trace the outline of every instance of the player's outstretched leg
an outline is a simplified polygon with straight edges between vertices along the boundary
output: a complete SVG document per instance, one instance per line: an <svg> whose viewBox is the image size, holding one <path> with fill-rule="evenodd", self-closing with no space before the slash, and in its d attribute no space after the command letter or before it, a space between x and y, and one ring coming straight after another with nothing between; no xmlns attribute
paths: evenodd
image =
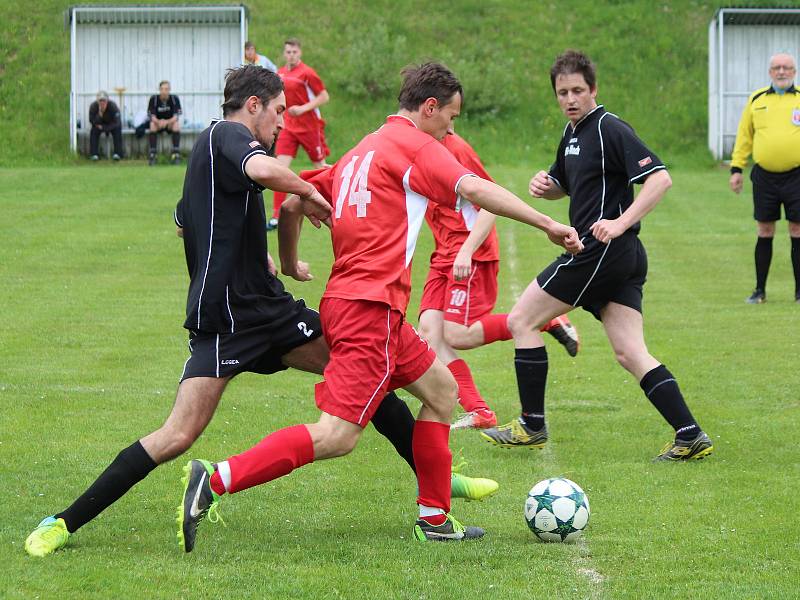
<svg viewBox="0 0 800 600"><path fill-rule="evenodd" d="M184 485L182 500L177 509L178 539L180 547L187 553L193 550L195 543L197 527L202 520L208 515L210 522L215 523L220 520L218 509L220 496L211 488L210 481L211 477L214 473L214 467L209 461L196 459L188 462L183 469L184 475L182 481Z"/></svg>
<svg viewBox="0 0 800 600"><path fill-rule="evenodd" d="M449 513L445 515L445 521L438 525L434 525L422 518L418 519L414 528L414 534L416 539L420 541L460 541L472 539L479 539L485 535L485 531L481 527L468 526L464 526Z"/></svg>
<svg viewBox="0 0 800 600"><path fill-rule="evenodd" d="M554 337L564 348L571 357L576 356L580 348L580 340L577 330L565 314L553 319L544 326L540 331L548 333Z"/></svg>

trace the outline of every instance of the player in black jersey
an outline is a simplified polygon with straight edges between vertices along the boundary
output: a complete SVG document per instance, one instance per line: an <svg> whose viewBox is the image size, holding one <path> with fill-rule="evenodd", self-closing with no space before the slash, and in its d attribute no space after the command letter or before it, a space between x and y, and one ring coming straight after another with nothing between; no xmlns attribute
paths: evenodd
<svg viewBox="0 0 800 600"><path fill-rule="evenodd" d="M505 447L542 447L548 439L544 413L544 399L548 365L547 354L538 328L550 319L579 306L592 313L602 323L619 363L636 378L648 398L676 432L675 437L656 458L660 460L702 459L714 450L710 438L702 431L689 410L672 373L649 353L643 336L642 297L647 271L647 256L638 235L641 220L661 199L672 184L665 166L625 122L596 103L597 86L594 66L585 54L569 50L557 58L551 70L551 82L562 111L569 119L550 172L540 171L531 180L529 190L533 197L551 199L570 196L570 221L580 234L585 249L578 255L564 254L543 270L528 287L509 314L508 325L515 339L515 366L522 407L522 417L506 425L482 431L481 435L489 442ZM633 184L643 184L634 201Z"/></svg>
<svg viewBox="0 0 800 600"><path fill-rule="evenodd" d="M42 557L64 546L72 533L101 513L158 466L184 453L200 435L212 417L228 381L241 372L272 373L291 367L321 375L330 355L321 332L319 314L291 296L277 278L267 250L266 217L261 191L266 188L301 195L304 212L317 227L330 215L331 207L313 187L265 153L282 126L285 103L282 80L272 72L253 65L230 71L226 79L223 109L226 120L214 121L199 137L190 157L181 200L174 214L182 235L190 278L185 326L189 331L190 357L185 364L174 406L163 426L123 450L89 488L68 509L44 519L24 543L27 553ZM382 410L372 420L413 469L412 434L415 421L408 407L392 392L381 402Z"/></svg>

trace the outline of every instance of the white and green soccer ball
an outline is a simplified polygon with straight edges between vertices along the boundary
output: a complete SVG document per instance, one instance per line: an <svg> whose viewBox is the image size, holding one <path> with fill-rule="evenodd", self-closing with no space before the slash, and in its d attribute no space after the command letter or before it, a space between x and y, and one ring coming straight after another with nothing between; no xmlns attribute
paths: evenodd
<svg viewBox="0 0 800 600"><path fill-rule="evenodd" d="M529 527L537 537L546 542L573 542L577 539L588 524L590 510L588 498L582 488L567 478L552 478L538 482L529 492L525 505L525 518Z"/></svg>

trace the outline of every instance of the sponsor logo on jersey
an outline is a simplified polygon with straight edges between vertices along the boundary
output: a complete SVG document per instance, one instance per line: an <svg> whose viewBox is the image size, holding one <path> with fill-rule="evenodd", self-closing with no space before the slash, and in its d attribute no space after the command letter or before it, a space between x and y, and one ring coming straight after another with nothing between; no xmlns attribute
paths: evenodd
<svg viewBox="0 0 800 600"><path fill-rule="evenodd" d="M574 137L569 140L569 144L578 143L578 138L576 137Z"/></svg>
<svg viewBox="0 0 800 600"><path fill-rule="evenodd" d="M227 360L222 360L221 363L223 365L235 365L239 364L239 361L235 359L225 359Z"/></svg>
<svg viewBox="0 0 800 600"><path fill-rule="evenodd" d="M792 123L796 126L800 126L800 108L796 108L793 110L792 117Z"/></svg>
<svg viewBox="0 0 800 600"><path fill-rule="evenodd" d="M646 157L638 161L638 164L640 168L644 167L652 163L652 158L649 156Z"/></svg>
<svg viewBox="0 0 800 600"><path fill-rule="evenodd" d="M259 142L255 140L249 143L250 148L254 148L260 145L260 142Z"/></svg>
<svg viewBox="0 0 800 600"><path fill-rule="evenodd" d="M564 155L565 157L571 155L579 156L580 152L580 146L576 146L570 145L565 148Z"/></svg>

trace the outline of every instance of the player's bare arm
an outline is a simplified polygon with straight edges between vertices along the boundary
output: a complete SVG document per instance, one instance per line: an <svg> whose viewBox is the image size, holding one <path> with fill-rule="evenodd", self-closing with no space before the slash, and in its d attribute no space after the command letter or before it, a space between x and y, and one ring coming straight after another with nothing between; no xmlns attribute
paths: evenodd
<svg viewBox="0 0 800 600"><path fill-rule="evenodd" d="M563 247L569 252L575 254L582 250L583 246L574 228L560 223L534 209L512 193L497 184L477 177L473 176L463 178L460 182L457 190L458 194L473 203L484 208L497 215L508 217L533 226L545 232L552 243Z"/></svg>
<svg viewBox="0 0 800 600"><path fill-rule="evenodd" d="M593 236L602 243L607 243L620 236L632 226L647 215L663 197L672 184L671 178L666 170L661 170L655 172L646 179L640 191L629 208L616 219L608 220L604 219L596 222L589 228Z"/></svg>
<svg viewBox="0 0 800 600"><path fill-rule="evenodd" d="M298 244L304 216L302 202L298 196L292 195L282 204L278 224L279 255L282 274L289 276L298 281L308 281L314 279L306 262L299 260L298 253Z"/></svg>
<svg viewBox="0 0 800 600"><path fill-rule="evenodd" d="M554 200L562 198L565 194L558 184L550 177L546 171L541 170L533 176L529 184L529 192L533 197Z"/></svg>
<svg viewBox="0 0 800 600"><path fill-rule="evenodd" d="M320 94L310 101L304 104L290 107L287 111L291 116L299 116L315 109L329 102L330 98L327 90L323 90Z"/></svg>
<svg viewBox="0 0 800 600"><path fill-rule="evenodd" d="M497 216L487 210L481 210L472 229L459 250L455 258L453 265L454 280L461 280L466 279L470 275L472 268L472 257L475 251L481 246L488 236L494 226Z"/></svg>

